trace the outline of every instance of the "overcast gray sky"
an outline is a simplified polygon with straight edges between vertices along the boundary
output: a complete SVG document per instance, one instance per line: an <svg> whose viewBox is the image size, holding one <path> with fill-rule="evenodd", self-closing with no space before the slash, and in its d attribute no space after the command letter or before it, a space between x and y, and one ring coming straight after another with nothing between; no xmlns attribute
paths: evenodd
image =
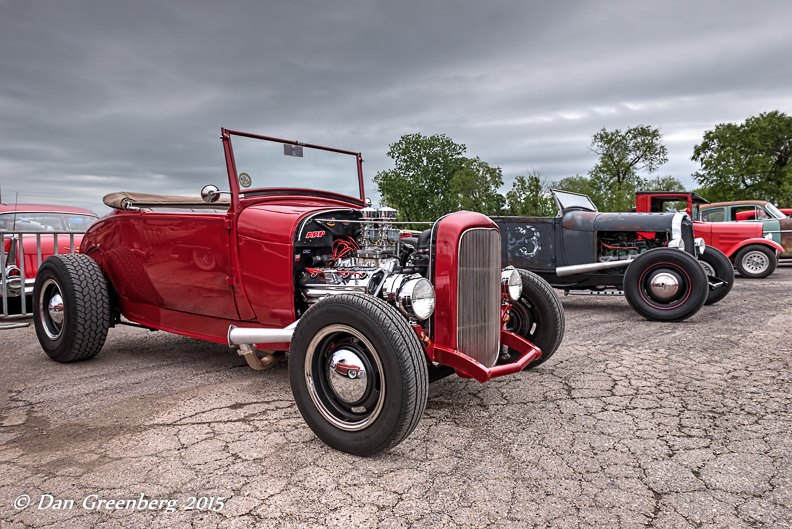
<svg viewBox="0 0 792 529"><path fill-rule="evenodd" d="M38 202L83 206L103 215L102 195L118 190L195 195L206 182L228 187L219 134L223 127L364 152L367 193L374 194L373 175L392 166L384 153L403 133L444 134L467 146L467 152L503 169L507 190L515 176L536 168L550 180L587 172L597 159L587 148L594 131L643 125L660 127L671 159L657 174L674 176L693 189L691 153L705 131L722 122L736 122L773 109L792 114L792 1L541 2L393 1L328 2L324 1L166 1L0 0L0 178L3 201Z"/></svg>

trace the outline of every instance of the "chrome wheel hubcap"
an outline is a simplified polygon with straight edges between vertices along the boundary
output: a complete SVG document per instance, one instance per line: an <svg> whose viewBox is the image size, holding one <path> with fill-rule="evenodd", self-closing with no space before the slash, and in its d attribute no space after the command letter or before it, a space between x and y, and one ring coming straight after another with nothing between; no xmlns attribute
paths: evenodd
<svg viewBox="0 0 792 529"><path fill-rule="evenodd" d="M667 299L673 297L679 289L679 283L676 277L670 273L662 272L652 277L650 287L654 296L661 299Z"/></svg>
<svg viewBox="0 0 792 529"><path fill-rule="evenodd" d="M62 298L60 294L56 294L52 296L48 305L48 309L49 315L53 322L61 326L63 322L63 311L64 307Z"/></svg>
<svg viewBox="0 0 792 529"><path fill-rule="evenodd" d="M767 257L763 252L757 251L753 251L746 254L743 258L743 267L750 272L757 274L766 271L770 264L770 263Z"/></svg>
<svg viewBox="0 0 792 529"><path fill-rule="evenodd" d="M333 354L330 363L330 370L329 375L330 385L338 396L349 404L354 403L363 398L367 387L367 383L366 379L367 375L364 363L354 352L345 349L341 349Z"/></svg>
<svg viewBox="0 0 792 529"><path fill-rule="evenodd" d="M42 328L49 339L53 340L57 340L62 333L63 329L65 307L60 287L54 279L47 279L42 286L39 301L39 318L42 324Z"/></svg>
<svg viewBox="0 0 792 529"><path fill-rule="evenodd" d="M343 431L359 431L371 425L381 413L384 404L386 388L382 363L378 353L371 343L361 332L347 325L335 324L322 328L311 340L306 351L304 372L308 391L316 408L329 423Z"/></svg>

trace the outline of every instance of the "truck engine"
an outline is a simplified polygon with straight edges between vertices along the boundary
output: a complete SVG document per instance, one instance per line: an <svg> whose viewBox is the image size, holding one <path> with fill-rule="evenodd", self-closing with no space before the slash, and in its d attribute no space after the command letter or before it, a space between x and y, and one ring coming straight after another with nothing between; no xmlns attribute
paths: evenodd
<svg viewBox="0 0 792 529"><path fill-rule="evenodd" d="M434 289L428 278L429 253L428 244L415 246L401 241L401 231L394 226L398 211L388 207L376 208L367 207L360 210L348 210L318 213L308 218L299 226L295 239L295 284L299 286L296 293L295 306L299 315L312 305L327 296L344 292L357 292L379 297L392 304L411 321L423 321L430 317L434 309Z"/></svg>
<svg viewBox="0 0 792 529"><path fill-rule="evenodd" d="M667 244L667 233L621 232L600 232L598 235L597 262L608 262L633 259L646 252L654 248L663 247ZM617 273L622 274L624 270L616 269L602 271L608 273ZM659 234L662 238L657 238Z"/></svg>

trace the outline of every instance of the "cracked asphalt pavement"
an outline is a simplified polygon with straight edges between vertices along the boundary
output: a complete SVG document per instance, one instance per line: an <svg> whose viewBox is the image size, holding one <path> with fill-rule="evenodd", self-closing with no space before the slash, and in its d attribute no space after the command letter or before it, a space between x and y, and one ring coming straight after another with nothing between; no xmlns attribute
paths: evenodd
<svg viewBox="0 0 792 529"><path fill-rule="evenodd" d="M771 278L755 281L738 278L728 298L677 325L647 322L632 312L623 298L562 297L567 319L567 337L554 357L535 370L481 384L452 376L431 385L427 410L415 433L389 453L372 458L355 457L327 448L306 427L292 399L285 365L257 373L227 347L158 332L127 328L112 329L103 351L93 360L64 365L49 360L39 347L32 328L0 331L0 477L0 520L3 528L40 527L564 527L744 528L792 526L792 426L790 358L792 351L792 264L783 264ZM174 511L84 508L83 501L137 499L174 501ZM219 513L207 507L209 498L225 498ZM13 504L25 493L31 504L22 510Z"/></svg>

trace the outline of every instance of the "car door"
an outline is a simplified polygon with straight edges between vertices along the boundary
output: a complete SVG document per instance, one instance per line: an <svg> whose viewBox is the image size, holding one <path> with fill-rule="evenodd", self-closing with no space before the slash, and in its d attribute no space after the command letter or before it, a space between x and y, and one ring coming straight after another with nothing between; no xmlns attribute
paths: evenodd
<svg viewBox="0 0 792 529"><path fill-rule="evenodd" d="M229 260L229 238L225 214L214 210L190 212L186 213L182 210L155 211L142 214L140 230L145 244L147 275L161 297L161 307L170 310L232 320L239 319L230 279L231 275Z"/></svg>

